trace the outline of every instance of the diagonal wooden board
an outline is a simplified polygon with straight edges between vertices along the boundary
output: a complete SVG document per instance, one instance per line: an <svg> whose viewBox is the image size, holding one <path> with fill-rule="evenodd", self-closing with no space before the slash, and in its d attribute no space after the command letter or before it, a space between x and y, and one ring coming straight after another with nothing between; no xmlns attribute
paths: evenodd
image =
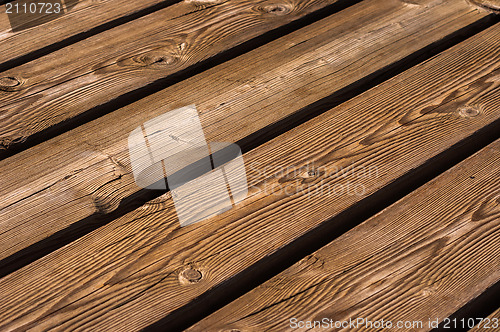
<svg viewBox="0 0 500 332"><path fill-rule="evenodd" d="M250 188L249 197L233 209L200 223L180 228L170 194L166 194L64 247L1 279L0 309L0 329L78 330L88 328L103 330L139 330L164 317L165 325L184 320L222 296L228 298L224 290L229 283L234 286L259 273L255 266L270 268L262 263L285 258L280 256L286 246L323 225L335 229L342 212L348 209L364 209L363 200L391 187L400 177L419 176L413 171L420 166L433 167L439 162L436 156L450 149L457 149L472 135L486 126L498 126L500 119L500 29L497 25L458 45L286 133L244 155ZM491 197L486 201L472 201L479 224L496 211ZM430 242L414 255L421 258L444 245L445 241ZM281 173L282 167L293 167L300 171L291 173ZM491 233L486 232L480 236L486 239ZM386 195L379 195L379 201L383 201ZM474 226L467 222L466 230Z"/></svg>
<svg viewBox="0 0 500 332"><path fill-rule="evenodd" d="M223 328L244 331L295 331L300 326L304 330L317 324L326 330L345 331L361 331L374 330L370 324L398 324L407 324L405 331L428 331L494 284L500 281L500 139L482 150L319 250L301 260L283 272L191 327L188 331L219 331ZM447 325L453 331L454 321Z"/></svg>
<svg viewBox="0 0 500 332"><path fill-rule="evenodd" d="M238 0L230 1L221 0L211 1L183 1L117 27L105 31L25 64L0 73L0 103L3 112L2 125L0 129L0 148L6 149L48 128L82 114L92 108L106 103L120 96L172 75L254 38L337 2L337 0L292 0L280 5L267 1ZM1 87L2 82L6 82L12 86Z"/></svg>
<svg viewBox="0 0 500 332"><path fill-rule="evenodd" d="M88 31L99 26L109 23L126 16L133 15L152 8L159 5L166 5L174 3L174 1L156 0L129 1L123 0L103 1L81 0L71 0L71 4L76 3L64 15L42 24L18 31L13 32L8 17L6 5L0 6L0 48L1 52L0 64L18 59L28 54ZM37 21L42 21L42 13Z"/></svg>
<svg viewBox="0 0 500 332"><path fill-rule="evenodd" d="M377 72L483 18L484 13L461 2L437 1L423 1L421 6L390 0L367 0L241 56L96 120L4 160L0 161L0 198L0 218L2 222L0 236L0 260L7 257L81 221L91 223L135 201L144 201L131 173L127 144L128 134L144 122L175 108L195 103L198 108L207 141L219 141L236 142L303 110L314 112L318 109L308 107L319 100L339 92L370 74ZM89 103L90 96L78 99L78 103Z"/></svg>

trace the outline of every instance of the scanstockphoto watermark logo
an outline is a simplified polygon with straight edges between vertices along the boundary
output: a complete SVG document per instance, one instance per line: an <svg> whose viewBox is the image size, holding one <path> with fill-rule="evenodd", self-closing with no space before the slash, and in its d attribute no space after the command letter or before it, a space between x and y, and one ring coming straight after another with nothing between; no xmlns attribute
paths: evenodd
<svg viewBox="0 0 500 332"><path fill-rule="evenodd" d="M246 173L241 150L236 144L223 142L213 142L207 143L195 105L185 107L169 111L144 123L131 132L128 139L129 153L133 172L136 184L141 188L153 190L170 190L181 226L186 226L203 220L221 213L230 209L245 198L248 192Z"/></svg>
<svg viewBox="0 0 500 332"><path fill-rule="evenodd" d="M181 226L185 226L198 222L227 211L246 198L250 189L253 195L267 196L271 195L290 196L300 195L312 199L318 196L342 196L349 195L364 196L366 192L365 183L369 183L369 178L377 178L379 174L377 167L353 164L346 166L322 166L311 163L304 166L285 165L281 166L252 163L245 165L240 147L234 143L220 142L207 142L203 130L196 107L191 105L173 110L167 110L161 115L143 123L129 134L128 143L130 159L135 182L141 188L152 190L170 190ZM247 181L247 168L252 177Z"/></svg>
<svg viewBox="0 0 500 332"><path fill-rule="evenodd" d="M48 22L60 17L69 12L77 5L80 0L17 0L6 3L2 8L5 12L8 18L12 31L16 32L37 26Z"/></svg>
<svg viewBox="0 0 500 332"><path fill-rule="evenodd" d="M375 179L379 177L379 171L377 166L373 165L361 165L353 162L349 165L344 166L340 165L330 165L330 166L318 165L312 162L303 166L289 165L263 165L259 163L251 163L247 164L252 174L258 179L266 179L263 181L249 181L259 183L259 186L250 185L250 190L254 193L265 195L274 195L283 196L302 195L312 199L318 196L365 196L367 191L366 186L370 179Z"/></svg>

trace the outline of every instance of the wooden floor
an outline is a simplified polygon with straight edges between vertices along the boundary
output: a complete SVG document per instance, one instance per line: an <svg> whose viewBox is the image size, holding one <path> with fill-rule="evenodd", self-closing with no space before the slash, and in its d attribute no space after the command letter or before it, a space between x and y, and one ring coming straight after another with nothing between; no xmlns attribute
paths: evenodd
<svg viewBox="0 0 500 332"><path fill-rule="evenodd" d="M54 17L42 14L15 20L9 12L18 1L0 1L0 331L351 331L500 331L500 14L500 0L226 0L62 1L64 12ZM189 225L182 225L177 190L153 190L140 185L134 172L130 134L141 127L149 148L144 124L186 106L195 106L206 142L232 142L241 148L248 192L228 210L212 188L202 187L206 210L221 212ZM225 167L224 180L237 174Z"/></svg>

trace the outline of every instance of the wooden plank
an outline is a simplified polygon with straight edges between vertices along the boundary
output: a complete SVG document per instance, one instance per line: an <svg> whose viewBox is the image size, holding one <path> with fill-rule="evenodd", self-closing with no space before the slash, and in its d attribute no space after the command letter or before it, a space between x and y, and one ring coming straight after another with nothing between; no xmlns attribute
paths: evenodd
<svg viewBox="0 0 500 332"><path fill-rule="evenodd" d="M0 101L3 113L2 124L0 131L0 149L6 149L64 121L68 121L96 106L103 105L120 96L172 75L274 29L337 2L337 0L293 0L282 6L272 5L265 1L242 0L228 1L203 1L184 1L91 37L25 64L0 73Z"/></svg>
<svg viewBox="0 0 500 332"><path fill-rule="evenodd" d="M65 3L71 3L71 9L66 14L39 25L24 29L18 29L18 25L12 26L10 21L6 12L6 5L0 6L0 23L1 63L11 62L28 54L83 33L100 26L113 24L112 22L126 16L134 17L142 12L152 10L156 7L163 6L174 3L174 1L156 0L146 0L134 2L122 0L104 1L80 0L82 1L74 0L70 1L66 0ZM36 21L42 22L47 14L40 14ZM25 24L27 22L17 22Z"/></svg>
<svg viewBox="0 0 500 332"><path fill-rule="evenodd" d="M335 322L364 319L355 329L360 331L373 330L368 322L390 322L393 328L401 324L411 324L404 330L429 331L454 312L500 280L500 139L482 150L324 247L303 259L288 269L191 327L188 331L217 331L221 328L245 331L293 331L297 326L313 327L315 320L335 329ZM336 330L354 330L347 325L342 329L340 324ZM452 321L447 327L454 330Z"/></svg>
<svg viewBox="0 0 500 332"><path fill-rule="evenodd" d="M398 1L368 0L259 48L119 110L0 162L0 198L0 218L3 222L0 237L0 260L7 257L80 221L84 226L137 201L144 202L143 193L135 184L131 172L127 142L129 133L142 123L170 110L190 104L197 105L207 141L237 142L294 114L327 109L325 105L308 106L319 100L345 91L367 75L380 71L462 28L484 18L484 14L463 2L435 1L424 2L421 7ZM89 103L89 99L65 100L56 103L69 109L80 103ZM13 255L13 262L22 262L19 257ZM26 165L38 165L26 172Z"/></svg>
<svg viewBox="0 0 500 332"><path fill-rule="evenodd" d="M385 200L387 196L375 194L381 190L390 191L405 185L396 179L419 175L411 171L432 168L450 156L436 157L452 147L455 154L471 135L488 125L498 129L499 120L500 29L497 25L353 99L249 152L244 155L250 188L248 197L235 208L205 221L186 227L179 226L171 196L167 193L56 251L0 279L1 294L0 329L78 330L88 328L100 330L139 330L163 317L170 328L209 307L212 302L228 296L227 285L240 285L271 266L289 244L321 226L329 226L331 230L342 224L342 211L365 208L363 202L370 197L379 197L375 203ZM362 192L342 191L319 193L313 189L320 184L320 188L362 187ZM294 166L300 171L295 175L281 172L283 168ZM487 203L475 216L489 215L490 207ZM358 169L375 169L366 176L359 176ZM313 190L294 191L299 182ZM353 170L338 174L340 166ZM311 176L310 164L315 167Z"/></svg>

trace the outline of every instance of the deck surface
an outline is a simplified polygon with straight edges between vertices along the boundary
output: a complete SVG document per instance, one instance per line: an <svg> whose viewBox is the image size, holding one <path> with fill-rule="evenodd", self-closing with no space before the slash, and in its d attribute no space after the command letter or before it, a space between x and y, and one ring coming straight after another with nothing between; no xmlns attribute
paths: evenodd
<svg viewBox="0 0 500 332"><path fill-rule="evenodd" d="M499 331L500 307L500 4L499 0L232 0L62 1L64 11L59 15L26 16L24 21L7 14L19 0L0 5L0 331L261 331L380 330L368 322L392 322L400 331ZM139 176L155 176L153 167L163 167L154 189L140 183L132 137L138 130L150 156L140 162L152 165ZM187 106L194 110L207 149L210 171L203 167L204 145L196 148L195 126L174 116ZM229 149L216 150L217 142L234 143L241 151L241 166L219 157ZM195 211L200 214L192 225L182 222ZM177 175L192 176L177 186L173 179ZM365 320L355 327L341 324L356 319ZM239 193L233 186L236 178L245 184ZM186 208L181 202L182 194L191 199ZM216 181L222 181L226 196L221 194ZM153 155L164 153L158 162Z"/></svg>

